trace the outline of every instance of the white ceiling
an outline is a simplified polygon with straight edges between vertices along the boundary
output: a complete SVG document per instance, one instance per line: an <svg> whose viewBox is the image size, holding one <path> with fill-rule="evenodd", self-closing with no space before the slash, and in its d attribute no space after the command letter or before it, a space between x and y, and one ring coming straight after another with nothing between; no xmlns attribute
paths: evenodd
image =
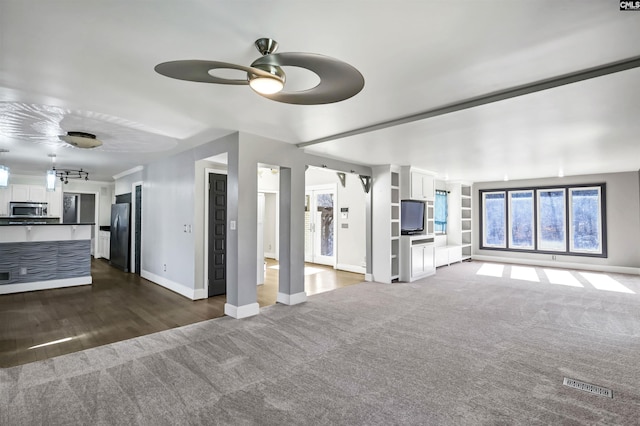
<svg viewBox="0 0 640 426"><path fill-rule="evenodd" d="M239 130L296 144L399 118L496 91L640 55L640 12L621 12L616 1L588 0L335 1L301 0L246 1L164 0L155 1L49 0L0 0L0 147L11 150L0 159L19 175L41 173L49 163L47 154L55 152L60 167L85 167L95 180L109 180L115 174ZM443 178L480 181L552 176L635 170L640 169L640 69L633 69L500 102L308 147L311 152L365 164L412 164L438 173ZM336 104L309 106L282 104L259 97L247 87L193 83L166 78L153 71L155 64L178 59L205 59L248 65L259 56L252 43L256 38L268 36L280 42L279 52L311 52L332 56L356 66L365 77L365 89L355 97ZM70 130L94 132L104 143L103 147L87 150L65 147L56 136ZM309 84L308 73L287 68L287 82L299 89Z"/></svg>

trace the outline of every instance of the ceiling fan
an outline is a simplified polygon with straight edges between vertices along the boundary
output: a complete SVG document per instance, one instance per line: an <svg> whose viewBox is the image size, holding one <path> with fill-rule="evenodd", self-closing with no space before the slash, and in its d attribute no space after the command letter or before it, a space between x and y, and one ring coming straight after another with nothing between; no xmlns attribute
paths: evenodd
<svg viewBox="0 0 640 426"><path fill-rule="evenodd" d="M313 53L275 53L279 44L271 38L259 38L254 45L263 56L254 61L249 67L225 62L200 60L180 60L161 63L153 69L164 76L187 81L236 85L249 85L255 92L264 97L279 102L304 105L328 104L345 100L359 93L364 86L364 78L356 68L335 58ZM286 76L282 68L287 66L299 67L312 71L320 77L320 83L312 88L300 91L285 91ZM214 76L211 72L218 69L232 69L247 72L247 79L230 79Z"/></svg>

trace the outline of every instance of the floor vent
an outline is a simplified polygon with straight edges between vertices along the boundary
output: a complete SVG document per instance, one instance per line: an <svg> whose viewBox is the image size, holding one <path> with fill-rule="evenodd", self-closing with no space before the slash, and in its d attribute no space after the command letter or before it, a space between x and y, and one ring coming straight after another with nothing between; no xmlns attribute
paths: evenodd
<svg viewBox="0 0 640 426"><path fill-rule="evenodd" d="M586 383L573 379L567 378L565 377L563 381L563 385L598 395L603 396L610 398L613 398L612 390L602 387Z"/></svg>

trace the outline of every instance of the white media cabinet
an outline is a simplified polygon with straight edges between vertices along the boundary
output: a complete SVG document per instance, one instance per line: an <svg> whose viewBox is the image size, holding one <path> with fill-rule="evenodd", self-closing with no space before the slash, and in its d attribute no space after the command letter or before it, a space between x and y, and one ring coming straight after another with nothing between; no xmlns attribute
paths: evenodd
<svg viewBox="0 0 640 426"><path fill-rule="evenodd" d="M422 235L404 235L400 237L400 281L406 282L410 282L435 274L436 270L435 263L435 243L433 235L420 234Z"/></svg>

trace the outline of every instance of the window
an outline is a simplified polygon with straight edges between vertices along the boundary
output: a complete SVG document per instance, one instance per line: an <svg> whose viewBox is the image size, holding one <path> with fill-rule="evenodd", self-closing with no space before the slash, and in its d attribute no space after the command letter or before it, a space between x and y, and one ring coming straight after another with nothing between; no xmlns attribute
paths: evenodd
<svg viewBox="0 0 640 426"><path fill-rule="evenodd" d="M569 189L569 202L571 223L570 224L570 249L572 252L593 253L602 253L602 239L600 221L601 223L600 213L601 209L600 202L600 187L590 187L588 188L573 188Z"/></svg>
<svg viewBox="0 0 640 426"><path fill-rule="evenodd" d="M447 192L440 190L436 190L435 199L435 211L434 215L435 233L446 233L448 210L448 203Z"/></svg>
<svg viewBox="0 0 640 426"><path fill-rule="evenodd" d="M565 225L566 221L565 196L565 189L538 190L538 203L539 207L538 222L538 250L566 252L566 236Z"/></svg>
<svg viewBox="0 0 640 426"><path fill-rule="evenodd" d="M532 190L525 191L509 191L509 247L520 249L534 249L534 199Z"/></svg>
<svg viewBox="0 0 640 426"><path fill-rule="evenodd" d="M484 226L483 239L483 247L489 247L502 248L506 247L505 239L506 233L506 223L505 225L506 212L505 191L500 192L486 192L482 194L483 208L483 222Z"/></svg>
<svg viewBox="0 0 640 426"><path fill-rule="evenodd" d="M560 253L606 257L605 196L605 183L592 185L526 188L481 191L481 248L546 253Z"/></svg>

